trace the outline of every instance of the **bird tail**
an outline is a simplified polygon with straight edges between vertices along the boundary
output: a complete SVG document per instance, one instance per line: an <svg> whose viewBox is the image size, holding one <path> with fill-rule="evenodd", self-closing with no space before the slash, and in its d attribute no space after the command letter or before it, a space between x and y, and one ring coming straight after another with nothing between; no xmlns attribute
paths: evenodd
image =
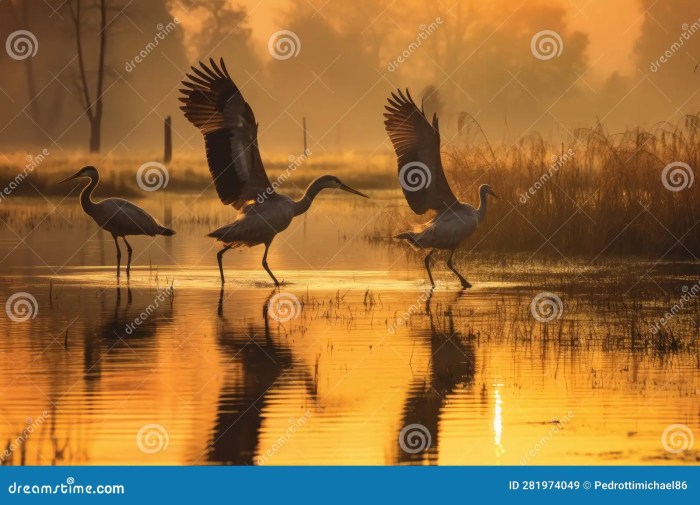
<svg viewBox="0 0 700 505"><path fill-rule="evenodd" d="M396 239L406 240L410 242L414 245L418 245L416 233L410 232L403 232L399 234L394 236L393 238Z"/></svg>
<svg viewBox="0 0 700 505"><path fill-rule="evenodd" d="M165 227L161 227L161 228L157 234L160 235L167 236L171 236L175 234L176 232L173 230L169 228Z"/></svg>

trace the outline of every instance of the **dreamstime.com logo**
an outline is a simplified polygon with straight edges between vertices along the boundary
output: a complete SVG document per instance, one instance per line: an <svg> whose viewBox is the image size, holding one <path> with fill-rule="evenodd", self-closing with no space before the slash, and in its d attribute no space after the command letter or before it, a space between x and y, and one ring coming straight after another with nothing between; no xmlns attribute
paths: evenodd
<svg viewBox="0 0 700 505"><path fill-rule="evenodd" d="M166 450L169 445L169 434L165 427L159 424L151 423L153 424L146 424L140 428L136 436L136 444L141 451L147 454L155 454Z"/></svg>
<svg viewBox="0 0 700 505"><path fill-rule="evenodd" d="M125 63L125 70L128 72L132 72L137 65L145 60L158 45L181 23L178 17L174 17L167 25L163 25L163 23L158 23L156 27L157 32L152 41L149 41L143 49L131 60Z"/></svg>
<svg viewBox="0 0 700 505"><path fill-rule="evenodd" d="M40 153L34 156L30 154L26 155L25 159L27 162L24 167L24 170L16 175L7 185L7 186L0 191L0 204L4 201L6 197L10 196L15 189L40 165L41 165L50 154L48 149L44 148Z"/></svg>
<svg viewBox="0 0 700 505"><path fill-rule="evenodd" d="M262 203L280 187L291 175L295 171L303 164L312 153L308 148L304 153L298 156L290 155L288 158L289 163L285 172L279 176L271 184L264 192L260 193L256 199L258 203Z"/></svg>
<svg viewBox="0 0 700 505"><path fill-rule="evenodd" d="M304 416L296 418L293 417L289 418L289 426L281 436L274 442L272 446L255 459L258 466L262 466L266 464L268 459L273 456L290 440L292 436L304 426L312 416L312 413L307 409Z"/></svg>
<svg viewBox="0 0 700 505"><path fill-rule="evenodd" d="M432 440L431 434L427 427L421 424L408 424L400 431L398 439L400 448L405 452L409 454L417 454L426 450L431 446Z"/></svg>
<svg viewBox="0 0 700 505"><path fill-rule="evenodd" d="M429 24L421 24L419 27L419 32L415 40L410 43L394 60L390 62L386 69L393 72L413 54L422 44L425 41L434 33L443 22L442 18L438 16L436 19Z"/></svg>
<svg viewBox="0 0 700 505"><path fill-rule="evenodd" d="M414 162L409 162L402 166L399 172L399 180L401 187L406 191L415 192L429 187L432 181L432 175L431 171L427 165L421 162L416 161Z"/></svg>
<svg viewBox="0 0 700 505"><path fill-rule="evenodd" d="M671 424L665 428L661 436L661 441L662 445L666 451L672 454L679 454L686 451L690 451L693 447L694 443L694 435L691 429L687 425L681 424Z"/></svg>
<svg viewBox="0 0 700 505"><path fill-rule="evenodd" d="M673 162L666 165L662 171L661 180L664 187L668 190L674 192L678 192L691 187L694 182L694 171L687 163L681 162Z"/></svg>
<svg viewBox="0 0 700 505"><path fill-rule="evenodd" d="M395 322L391 323L388 328L388 332L391 334L395 334L398 327L406 325L413 315L420 312L423 304L429 299L433 286L425 288L414 304L413 304L400 316L396 318Z"/></svg>
<svg viewBox="0 0 700 505"><path fill-rule="evenodd" d="M567 152L562 155L552 155L551 162L548 172L544 173L526 192L521 194L519 198L520 203L524 204L528 201L530 197L535 195L553 176L556 173L575 155L574 151L570 148Z"/></svg>
<svg viewBox="0 0 700 505"><path fill-rule="evenodd" d="M283 292L275 295L269 300L268 307L268 314L275 320L279 322L285 322L298 317L301 312L301 302L294 294L287 292Z"/></svg>
<svg viewBox="0 0 700 505"><path fill-rule="evenodd" d="M0 454L0 464L2 464L17 450L21 447L32 434L36 430L46 421L49 416L48 411L43 411L41 415L35 419L27 418L26 422L26 426L18 436L14 440L10 440L4 452Z"/></svg>
<svg viewBox="0 0 700 505"><path fill-rule="evenodd" d="M575 417L573 411L568 411L566 415L562 416L561 419L555 420L552 421L552 425L549 429L546 434L541 437L526 453L522 455L519 461L521 465L525 465L549 444L557 433L562 429Z"/></svg>
<svg viewBox="0 0 700 505"><path fill-rule="evenodd" d="M143 190L149 192L157 191L166 187L169 181L169 173L166 167L161 163L153 161L145 163L139 167L136 176L137 185Z"/></svg>
<svg viewBox="0 0 700 505"><path fill-rule="evenodd" d="M5 46L7 54L13 59L19 61L27 59L36 55L38 51L38 42L36 37L32 32L25 30L20 30L13 32L7 37Z"/></svg>
<svg viewBox="0 0 700 505"><path fill-rule="evenodd" d="M286 60L295 57L300 53L301 45L300 39L296 33L290 30L280 30L271 35L268 41L268 51L272 57L278 60Z"/></svg>
<svg viewBox="0 0 700 505"><path fill-rule="evenodd" d="M534 57L540 60L550 60L561 55L562 54L564 45L561 37L556 31L550 30L543 30L533 35L531 42L531 51Z"/></svg>
<svg viewBox="0 0 700 505"><path fill-rule="evenodd" d="M38 303L35 297L29 293L25 292L17 292L8 297L5 307L8 318L15 322L24 322L36 318L38 311Z"/></svg>
<svg viewBox="0 0 700 505"><path fill-rule="evenodd" d="M530 311L533 317L538 321L543 323L547 323L559 318L560 318L563 312L563 303L561 299L557 294L550 292L541 292L532 299L530 306Z"/></svg>

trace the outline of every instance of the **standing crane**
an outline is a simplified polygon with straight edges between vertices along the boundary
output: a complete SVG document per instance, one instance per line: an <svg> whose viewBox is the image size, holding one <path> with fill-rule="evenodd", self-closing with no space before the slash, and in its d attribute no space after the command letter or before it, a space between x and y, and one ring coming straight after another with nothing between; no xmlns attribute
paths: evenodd
<svg viewBox="0 0 700 505"><path fill-rule="evenodd" d="M61 181L63 183L78 178L86 178L90 180L83 188L80 195L80 202L83 209L101 228L109 232L113 237L117 251L117 280L120 276L120 268L121 252L118 241L120 236L127 247L128 254L126 274L130 278L130 268L133 250L126 239L126 235L142 235L153 236L157 235L170 236L174 235L175 231L162 225L152 216L142 208L129 201L119 198L109 198L96 202L92 200L91 196L100 179L98 170L93 166L85 166L75 174Z"/></svg>
<svg viewBox="0 0 700 505"><path fill-rule="evenodd" d="M367 198L363 193L349 187L334 175L325 175L313 180L300 200L276 193L265 171L258 146L257 132L258 127L252 110L231 78L222 59L219 67L212 58L209 65L199 62L199 68L192 66L192 71L182 83L185 87L181 92L182 109L186 118L201 131L204 137L208 166L219 198L224 205L231 205L240 212L235 220L207 234L225 245L217 254L222 287L225 281L222 260L223 254L231 248L265 246L262 265L277 287L281 285L268 266L267 257L270 245L276 235L286 229L295 217L305 213L322 189L338 189Z"/></svg>
<svg viewBox="0 0 700 505"><path fill-rule="evenodd" d="M486 215L487 195L497 197L488 184L479 186L479 208L457 200L446 179L440 156L440 138L437 115L433 115L431 124L423 111L419 109L407 90L405 95L398 89L398 95L393 92L386 107L385 128L394 148L398 160L399 180L406 200L413 212L421 216L431 210L436 214L430 221L412 231L398 234L395 238L402 239L420 249L431 249L424 261L432 287L436 286L430 268L430 260L436 250L449 250L447 266L459 279L464 290L472 286L457 270L452 263L453 253L463 241L472 235Z"/></svg>

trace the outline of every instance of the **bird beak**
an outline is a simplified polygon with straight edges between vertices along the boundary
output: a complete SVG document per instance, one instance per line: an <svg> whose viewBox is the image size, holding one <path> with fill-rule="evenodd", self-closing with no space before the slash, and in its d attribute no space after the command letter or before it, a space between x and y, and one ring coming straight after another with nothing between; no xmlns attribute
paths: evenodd
<svg viewBox="0 0 700 505"><path fill-rule="evenodd" d="M347 192L361 196L365 198L369 198L370 197L344 184L340 184L342 185L338 188Z"/></svg>
<svg viewBox="0 0 700 505"><path fill-rule="evenodd" d="M74 179L79 177L80 172L77 172L77 173L64 179L60 181L59 182L59 183L63 183Z"/></svg>
<svg viewBox="0 0 700 505"><path fill-rule="evenodd" d="M489 194L495 198L497 199L501 199L491 190L489 190L488 193Z"/></svg>

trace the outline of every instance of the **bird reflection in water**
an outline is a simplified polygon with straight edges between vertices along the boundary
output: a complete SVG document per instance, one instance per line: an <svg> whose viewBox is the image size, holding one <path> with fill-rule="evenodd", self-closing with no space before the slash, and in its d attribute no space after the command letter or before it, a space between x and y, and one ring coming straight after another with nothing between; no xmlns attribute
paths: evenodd
<svg viewBox="0 0 700 505"><path fill-rule="evenodd" d="M228 370L220 393L216 421L207 456L209 460L220 464L243 465L254 464L264 417L263 413L267 403L269 392L277 383L287 379L301 379L307 395L315 401L314 382L306 371L293 371L292 349L277 335L273 335L270 329L268 305L276 290L272 290L262 305L262 324L250 323L246 326L232 324L224 314L225 299L221 290L218 304L219 322L217 329L217 341L226 359Z"/></svg>
<svg viewBox="0 0 700 505"><path fill-rule="evenodd" d="M475 347L459 331L455 330L452 308L457 299L448 304L443 311L442 304L437 303L435 309L430 308L433 295L432 289L426 301L425 313L430 317L430 332L421 331L416 338L428 338L430 343L430 371L429 375L417 371L409 390L407 399L405 403L399 429L404 431L397 434L398 447L397 454L397 464L436 464L438 457L440 418L448 397L460 386L470 386L473 382L476 371ZM411 440L411 436L418 437Z"/></svg>

